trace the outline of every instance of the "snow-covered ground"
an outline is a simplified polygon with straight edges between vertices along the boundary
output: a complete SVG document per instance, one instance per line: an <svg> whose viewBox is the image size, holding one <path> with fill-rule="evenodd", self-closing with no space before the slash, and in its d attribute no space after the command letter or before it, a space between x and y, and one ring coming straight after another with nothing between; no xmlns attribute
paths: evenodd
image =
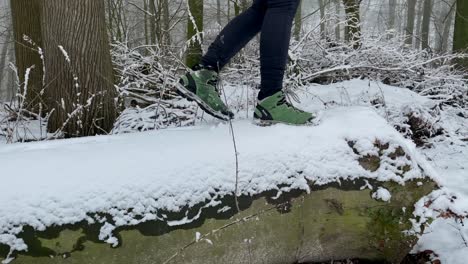
<svg viewBox="0 0 468 264"><path fill-rule="evenodd" d="M135 224L135 218L121 213L130 206L140 205L137 211L148 220L158 217L152 210L156 208L176 209L183 204L192 203L211 197L214 188L226 193L233 192L235 184L235 160L229 126L204 115L193 127L168 129L153 132L23 144L2 145L6 141L0 137L0 181L8 186L0 191L0 235L0 243L8 243L19 249L25 248L20 240L15 240L14 234L20 231L16 226L27 223L39 229L54 223L68 223L86 219L86 212L103 210L118 206L113 215L121 225ZM250 122L256 92L248 87L233 87L225 84L224 89L231 106L235 109L237 118L234 127L238 147L240 170L240 192L258 192L273 187L273 183L284 182L306 189L304 176L286 177L303 170L309 179L323 183L339 178L361 176L374 177L378 174L393 180L394 173L390 170L372 174L359 167L355 155L347 145L347 140L356 140L363 151L372 151L372 142L377 138L402 146L440 182L443 188L432 195L436 202L421 212L429 216L436 216L448 210L462 216L468 215L468 121L460 115L468 116L466 112L448 107L434 114L435 102L410 91L367 80L353 80L325 86L312 86L297 93L301 108L318 113L319 121L314 127L290 127L281 125L265 128L255 126ZM427 227L414 252L432 250L443 263L465 263L468 256L468 230L462 222L445 214ZM427 140L431 146L417 148L392 127L403 124L408 112L417 112L444 129L444 134ZM111 233L113 229L106 225L102 237L110 243L116 243ZM389 196L383 189L377 196ZM113 194L117 189L120 193L118 200ZM414 171L413 176L420 177L420 171ZM32 127L30 131L42 131Z"/></svg>

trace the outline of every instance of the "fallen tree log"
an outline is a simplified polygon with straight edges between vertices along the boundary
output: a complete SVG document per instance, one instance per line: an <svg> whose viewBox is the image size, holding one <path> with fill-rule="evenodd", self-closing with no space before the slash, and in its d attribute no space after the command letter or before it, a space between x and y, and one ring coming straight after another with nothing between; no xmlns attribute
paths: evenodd
<svg viewBox="0 0 468 264"><path fill-rule="evenodd" d="M393 193L391 203L376 200L371 197L371 190L358 190L363 182L347 182L340 185L335 184L315 189L309 194L295 192L282 195L278 200L272 200L268 193L254 199L247 197L240 198L242 211L232 216L220 214L213 210L195 222L177 228L158 221L145 223L134 227L117 230L120 243L116 249L103 242L97 241L99 234L99 227L83 223L62 227L54 227L42 232L36 232L30 229L22 236L30 247L28 252L18 257L15 263L110 263L114 264L127 263L296 263L314 262L355 258L392 263L399 263L410 250L417 240L416 236L408 236L403 233L411 228L412 207L419 199L430 192L436 186L433 182L427 181L421 186L416 182L411 182L403 186L393 183L382 184Z"/></svg>
<svg viewBox="0 0 468 264"><path fill-rule="evenodd" d="M282 126L263 128L237 122L237 137L240 151L239 189L237 200L234 195L232 156L226 153L230 135L224 129L180 130L143 134L83 139L73 141L11 146L0 151L0 168L16 168L19 177L1 179L11 187L0 194L0 258L17 263L110 263L302 263L354 258L393 263L397 263L409 252L416 241L418 233L411 233L414 204L437 187L426 165L403 137L371 110L364 108L349 108L325 113L319 126L302 128ZM51 148L54 152L59 169L38 179L30 176L45 164L40 160ZM85 168L105 167L106 172L82 169L83 165L75 162L80 153L88 154ZM213 144L212 152L197 156L200 147ZM128 158L128 153L144 153L137 162ZM17 166L20 158L32 166ZM342 124L347 124L345 134L338 129ZM26 180L33 182L34 186L24 186ZM136 166L140 162L150 167L142 168ZM106 154L112 155L112 159L101 158ZM285 139L271 146L277 138ZM66 168L68 177L63 179ZM191 157L182 160L181 155Z"/></svg>

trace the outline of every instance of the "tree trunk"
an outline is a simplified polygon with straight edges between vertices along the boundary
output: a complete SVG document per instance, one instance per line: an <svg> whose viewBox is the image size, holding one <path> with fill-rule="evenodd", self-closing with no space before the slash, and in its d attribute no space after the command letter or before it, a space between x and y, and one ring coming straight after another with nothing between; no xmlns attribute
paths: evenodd
<svg viewBox="0 0 468 264"><path fill-rule="evenodd" d="M23 85L21 84L22 94L26 88L26 95L24 107L29 110L34 112L38 112L41 106L44 110L46 106L42 100L41 92L43 88L43 64L39 50L43 46L42 42L41 27L41 17L40 6L41 0L10 0L14 33L15 47L16 65L18 69L18 73L20 81ZM33 67L28 77L27 88L24 84L25 80L25 76L27 69Z"/></svg>
<svg viewBox="0 0 468 264"><path fill-rule="evenodd" d="M417 0L409 0L407 1L408 7L407 15L406 30L405 28L406 33L406 37L405 44L409 46L413 44L414 27L415 17L415 13Z"/></svg>
<svg viewBox="0 0 468 264"><path fill-rule="evenodd" d="M454 37L454 41L453 50L456 52L463 52L468 53L467 48L468 50L468 1L464 0L457 0L457 12L455 22ZM459 67L468 70L468 58L458 60Z"/></svg>
<svg viewBox="0 0 468 264"><path fill-rule="evenodd" d="M231 0L227 0L227 21L229 22L231 19Z"/></svg>
<svg viewBox="0 0 468 264"><path fill-rule="evenodd" d="M341 8L340 2L339 0L335 0L335 10L336 14L335 25L335 39L337 43L340 42L341 38L340 16L341 10L340 12Z"/></svg>
<svg viewBox="0 0 468 264"><path fill-rule="evenodd" d="M240 0L235 0L234 4L235 16L238 16L240 14L241 10L241 8L239 3L238 1Z"/></svg>
<svg viewBox="0 0 468 264"><path fill-rule="evenodd" d="M447 18L445 19L443 33L441 41L441 47L440 52L445 53L449 51L449 40L450 34L454 20L456 8L455 6L455 2L454 2L449 11Z"/></svg>
<svg viewBox="0 0 468 264"><path fill-rule="evenodd" d="M322 40L326 39L326 30L325 13L326 13L325 6L325 0L319 0L320 16L320 35Z"/></svg>
<svg viewBox="0 0 468 264"><path fill-rule="evenodd" d="M9 100L11 99L8 92L9 91L8 82L7 78L5 77L8 71L7 70L7 62L8 52L11 35L12 34L10 30L8 30L6 34L6 37L1 50L0 53L0 101L5 100Z"/></svg>
<svg viewBox="0 0 468 264"><path fill-rule="evenodd" d="M423 9L425 0L419 0L421 1L417 1L415 12L416 20L414 32L414 43L413 47L417 49L420 49L421 47L421 34L423 15Z"/></svg>
<svg viewBox="0 0 468 264"><path fill-rule="evenodd" d="M432 0L425 0L424 3L423 11L422 32L421 36L422 42L422 49L430 49L429 42L429 34L431 19L433 3Z"/></svg>
<svg viewBox="0 0 468 264"><path fill-rule="evenodd" d="M186 64L188 67L192 67L196 65L200 62L202 55L202 40L203 24L203 0L188 0L189 10L188 18L187 35L187 39L190 43L187 51Z"/></svg>
<svg viewBox="0 0 468 264"><path fill-rule="evenodd" d="M389 34L389 38L393 38L395 35L396 28L395 26L396 16L396 12L397 0L389 0L389 6L388 25L388 30L392 32Z"/></svg>
<svg viewBox="0 0 468 264"><path fill-rule="evenodd" d="M360 14L360 0L343 0L344 5L347 19L346 22L345 34L345 38L348 43L351 43L354 49L358 49L361 45L361 37Z"/></svg>
<svg viewBox="0 0 468 264"><path fill-rule="evenodd" d="M147 14L149 11L148 4L148 0L143 0L145 14L144 12L144 22L145 40L145 45L149 45L150 44L150 40L149 23L150 23L149 19L149 15Z"/></svg>
<svg viewBox="0 0 468 264"><path fill-rule="evenodd" d="M155 0L149 0L148 6L149 4L149 11L152 15L149 17L150 33L150 38L152 46L157 44L157 40L156 33L157 35L156 24L156 9Z"/></svg>
<svg viewBox="0 0 468 264"><path fill-rule="evenodd" d="M297 12L295 17L294 32L294 37L296 41L299 41L301 37L302 25L302 6L303 2L300 0Z"/></svg>
<svg viewBox="0 0 468 264"><path fill-rule="evenodd" d="M169 46L171 45L170 24L170 18L169 5L169 1L167 0L162 0L163 21L163 35L164 45Z"/></svg>
<svg viewBox="0 0 468 264"><path fill-rule="evenodd" d="M221 25L221 0L216 0L217 6L217 21L218 25L222 26Z"/></svg>
<svg viewBox="0 0 468 264"><path fill-rule="evenodd" d="M48 123L48 132L61 131L65 137L86 136L107 133L112 129L116 116L115 100L116 92L113 83L113 72L110 54L110 49L106 30L104 0L48 0L43 2L42 10L43 14L42 20L45 49L45 59L46 71L45 78L48 85L46 92L46 97L53 111Z"/></svg>
<svg viewBox="0 0 468 264"><path fill-rule="evenodd" d="M435 183L426 179L420 181L408 182L404 185L386 182L381 185L392 193L390 202L378 201L372 198L372 191L368 189L358 190L365 183L358 180L359 185L348 182L317 187L313 185L311 193L301 193L295 190L283 193L279 199L263 194L252 197L243 196L240 205L243 210L232 216L229 211L233 205L227 197L217 208L228 208L228 213L212 210L208 212L200 210L200 218L183 226L168 225L167 220L148 221L135 226L117 228L119 243L117 248L98 241L100 227L83 221L76 224L49 228L44 231L28 231L28 252L19 252L17 262L24 264L50 264L52 255L54 264L85 263L128 264L128 263L207 264L233 263L238 264L269 263L333 263L333 260L362 259L364 263L400 263L417 241L417 236L404 231L411 228L415 203L435 188ZM169 217L177 213L168 212Z"/></svg>

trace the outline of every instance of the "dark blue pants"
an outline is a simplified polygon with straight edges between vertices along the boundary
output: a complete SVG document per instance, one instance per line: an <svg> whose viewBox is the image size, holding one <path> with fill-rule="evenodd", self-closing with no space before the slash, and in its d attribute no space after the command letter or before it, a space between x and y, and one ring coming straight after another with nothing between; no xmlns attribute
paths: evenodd
<svg viewBox="0 0 468 264"><path fill-rule="evenodd" d="M206 54L202 60L202 64L220 70L229 62L232 57L236 54L257 34L261 32L260 52L261 70L261 90L259 96L260 100L282 89L284 75L287 63L292 24L298 7L299 0L254 0L253 5L247 10L232 20L221 32L216 39L210 46Z"/></svg>

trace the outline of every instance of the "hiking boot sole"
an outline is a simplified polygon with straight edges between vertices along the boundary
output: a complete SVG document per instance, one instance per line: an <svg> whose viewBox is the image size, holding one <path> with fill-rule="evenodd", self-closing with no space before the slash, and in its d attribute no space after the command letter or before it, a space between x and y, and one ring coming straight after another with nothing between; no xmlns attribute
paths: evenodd
<svg viewBox="0 0 468 264"><path fill-rule="evenodd" d="M256 125L263 127L274 126L272 125L282 124L292 126L302 127L303 126L313 126L318 125L318 120L315 119L315 118L309 122L304 124L294 124L280 121L270 120L263 120L255 118L254 117L253 123Z"/></svg>
<svg viewBox="0 0 468 264"><path fill-rule="evenodd" d="M224 121L228 121L232 119L232 118L227 115L223 114L218 111L216 111L207 104L198 96L193 93L187 89L182 85L182 84L178 83L174 86L176 86L176 90L178 94L189 101L197 103L198 106L204 111L210 115L216 118Z"/></svg>

